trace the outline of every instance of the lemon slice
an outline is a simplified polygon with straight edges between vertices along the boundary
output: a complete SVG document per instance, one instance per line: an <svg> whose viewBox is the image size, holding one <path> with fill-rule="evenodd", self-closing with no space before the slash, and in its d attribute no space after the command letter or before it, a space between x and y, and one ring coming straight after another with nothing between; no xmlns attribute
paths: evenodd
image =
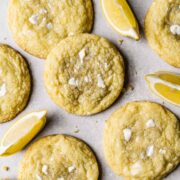
<svg viewBox="0 0 180 180"><path fill-rule="evenodd" d="M32 140L35 136L44 126L46 122L46 117L47 111L43 110L45 111L39 111L30 113L21 118L7 131L2 140L0 144L0 156L6 156L11 155L19 151Z"/></svg>
<svg viewBox="0 0 180 180"><path fill-rule="evenodd" d="M139 27L135 17L128 4L126 1L127 0L101 0L102 7L104 12L105 16L113 28L122 35L125 36L127 36L135 39L136 40L140 40Z"/></svg>
<svg viewBox="0 0 180 180"><path fill-rule="evenodd" d="M165 71L161 71L153 74L146 75L145 78L147 81L151 90L156 94L164 99L169 102L176 105L180 106L180 74L178 74L170 72Z"/></svg>

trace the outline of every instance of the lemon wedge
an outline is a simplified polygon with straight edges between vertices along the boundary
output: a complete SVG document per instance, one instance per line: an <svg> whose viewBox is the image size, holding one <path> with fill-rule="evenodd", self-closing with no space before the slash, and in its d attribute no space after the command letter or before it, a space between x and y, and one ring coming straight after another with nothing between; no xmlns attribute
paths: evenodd
<svg viewBox="0 0 180 180"><path fill-rule="evenodd" d="M130 37L135 39L136 40L140 40L139 27L135 17L128 4L126 0L101 0L102 8L106 18L113 28L119 33L124 36Z"/></svg>
<svg viewBox="0 0 180 180"><path fill-rule="evenodd" d="M178 74L170 72L165 71L161 71L153 74L146 75L145 78L148 83L148 84L150 88L153 92L167 101L173 104L180 106L180 74Z"/></svg>
<svg viewBox="0 0 180 180"><path fill-rule="evenodd" d="M35 136L44 126L46 122L46 117L47 111L43 110L44 111L39 111L30 113L24 116L18 120L16 122L6 133L0 143L0 156L6 156L11 155L19 151L32 140Z"/></svg>

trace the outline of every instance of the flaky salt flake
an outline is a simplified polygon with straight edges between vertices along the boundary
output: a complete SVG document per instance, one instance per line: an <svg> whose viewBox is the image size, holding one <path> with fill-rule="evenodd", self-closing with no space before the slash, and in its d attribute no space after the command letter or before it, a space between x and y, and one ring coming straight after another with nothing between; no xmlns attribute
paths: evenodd
<svg viewBox="0 0 180 180"><path fill-rule="evenodd" d="M68 82L70 84L68 85L74 86L78 86L78 80L77 80L74 78L70 78Z"/></svg>
<svg viewBox="0 0 180 180"><path fill-rule="evenodd" d="M38 23L38 15L34 14L29 18L30 23L34 25L37 25Z"/></svg>

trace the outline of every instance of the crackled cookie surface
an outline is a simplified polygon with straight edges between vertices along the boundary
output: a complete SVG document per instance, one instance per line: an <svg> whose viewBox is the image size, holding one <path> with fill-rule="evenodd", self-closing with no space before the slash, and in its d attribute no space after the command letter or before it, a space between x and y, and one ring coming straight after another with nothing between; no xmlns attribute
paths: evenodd
<svg viewBox="0 0 180 180"><path fill-rule="evenodd" d="M93 11L92 4L91 0L35 0L23 0L25 1L17 0L11 0L9 4L8 20L10 29L13 35L14 40L26 51L35 56L42 58L46 58L51 49L62 39L68 36L83 32L88 32L91 30L93 22Z"/></svg>
<svg viewBox="0 0 180 180"><path fill-rule="evenodd" d="M30 147L26 152L22 161L20 164L18 180L23 180L28 179L39 180L94 180L98 180L99 173L98 166L96 159L94 155L88 146L83 142L75 138L69 136L61 135L57 135L53 136L48 136L39 140L32 145Z"/></svg>
<svg viewBox="0 0 180 180"><path fill-rule="evenodd" d="M114 46L105 39L95 35L82 34L75 36L66 38L66 39L61 41L56 48L54 48L48 57L45 66L45 84L48 92L52 99L61 107L68 111L68 112L80 115L88 115L96 113L102 111L108 107L116 100L120 93L122 89L124 80L124 67L122 58L120 54Z"/></svg>
<svg viewBox="0 0 180 180"><path fill-rule="evenodd" d="M109 165L116 174L121 175L128 180L158 180L160 179L169 173L179 164L180 160L180 125L178 121L174 115L166 109L160 105L154 103L148 102L131 102L122 107L111 115L111 116L107 121L105 125L104 136L104 148L105 156Z"/></svg>
<svg viewBox="0 0 180 180"><path fill-rule="evenodd" d="M145 21L145 30L147 38L151 47L159 54L161 58L171 65L180 68L180 1L178 0L154 0L154 1L147 14Z"/></svg>
<svg viewBox="0 0 180 180"><path fill-rule="evenodd" d="M18 113L22 111L26 105L29 98L30 91L31 87L31 81L29 71L26 63L22 56L10 47L9 46L0 44L0 123L2 123L10 120L15 117Z"/></svg>

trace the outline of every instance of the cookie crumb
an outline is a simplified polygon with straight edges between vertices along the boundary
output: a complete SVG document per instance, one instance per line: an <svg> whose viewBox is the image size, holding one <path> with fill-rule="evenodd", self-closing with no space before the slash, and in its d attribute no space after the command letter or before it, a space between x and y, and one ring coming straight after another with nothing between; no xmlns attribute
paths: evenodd
<svg viewBox="0 0 180 180"><path fill-rule="evenodd" d="M134 89L134 88L130 83L127 88L127 91L133 91Z"/></svg>
<svg viewBox="0 0 180 180"><path fill-rule="evenodd" d="M76 134L80 132L80 130L78 129L73 132L76 133Z"/></svg>
<svg viewBox="0 0 180 180"><path fill-rule="evenodd" d="M3 166L2 170L3 169L5 171L9 171L10 168L7 166Z"/></svg>
<svg viewBox="0 0 180 180"><path fill-rule="evenodd" d="M119 38L118 43L120 46L123 44L124 40L120 39Z"/></svg>

